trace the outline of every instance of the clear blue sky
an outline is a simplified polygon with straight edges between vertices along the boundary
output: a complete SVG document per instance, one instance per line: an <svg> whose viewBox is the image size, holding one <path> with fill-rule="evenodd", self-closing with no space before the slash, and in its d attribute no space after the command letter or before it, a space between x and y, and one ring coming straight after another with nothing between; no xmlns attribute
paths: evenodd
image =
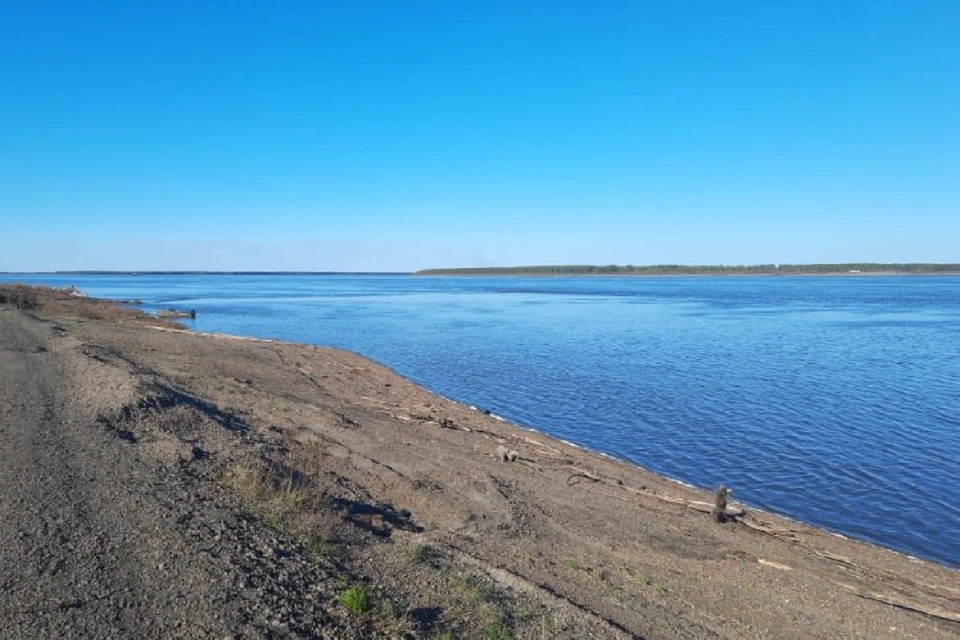
<svg viewBox="0 0 960 640"><path fill-rule="evenodd" d="M121 269L403 270L434 266L560 263L724 263L855 261L960 261L960 1L750 2L317 2L3 2L0 14L0 270Z"/></svg>

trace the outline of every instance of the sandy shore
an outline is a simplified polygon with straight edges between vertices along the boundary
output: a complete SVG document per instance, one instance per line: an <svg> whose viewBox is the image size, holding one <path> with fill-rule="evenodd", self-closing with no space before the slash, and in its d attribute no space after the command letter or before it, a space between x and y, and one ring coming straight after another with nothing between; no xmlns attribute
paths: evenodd
<svg viewBox="0 0 960 640"><path fill-rule="evenodd" d="M69 636L219 637L692 638L960 638L960 573L760 512L747 512L732 522L716 524L709 513L713 497L637 468L517 427L431 393L357 354L311 346L191 334L134 314L108 318L42 299L33 311L0 306L0 410L6 487L0 524L0 564L4 593L0 614L16 637ZM369 603L351 612L341 601L352 588Z"/></svg>

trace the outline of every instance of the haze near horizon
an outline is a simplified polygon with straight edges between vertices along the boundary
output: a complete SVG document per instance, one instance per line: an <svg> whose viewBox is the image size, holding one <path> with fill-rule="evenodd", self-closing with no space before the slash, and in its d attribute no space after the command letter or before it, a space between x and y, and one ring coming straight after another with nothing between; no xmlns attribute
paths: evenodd
<svg viewBox="0 0 960 640"><path fill-rule="evenodd" d="M834 3L685 2L656 7L636 2L427 4L414 7L365 2L349 4L286 2L268 7L176 2L149 7L117 2L7 5L0 12L0 187L1 271L76 270L212 270L411 271L424 268L546 264L721 264L891 262L960 262L960 10L955 2L862 2Z"/></svg>

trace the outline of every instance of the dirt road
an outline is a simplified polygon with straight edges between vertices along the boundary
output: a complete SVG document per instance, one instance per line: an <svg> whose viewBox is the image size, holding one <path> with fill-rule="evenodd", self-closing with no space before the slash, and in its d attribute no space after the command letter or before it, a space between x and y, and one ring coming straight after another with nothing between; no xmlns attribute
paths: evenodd
<svg viewBox="0 0 960 640"><path fill-rule="evenodd" d="M136 418L117 431L101 419L111 406L122 407L133 399L136 383L129 375L77 353L77 340L57 335L50 326L15 312L0 310L0 529L0 616L3 638L163 638L260 637L288 635L337 637L348 632L326 613L313 588L330 580L320 567L296 553L276 533L247 514L230 492L193 474L188 465L165 465L138 454L131 428L136 428Z"/></svg>

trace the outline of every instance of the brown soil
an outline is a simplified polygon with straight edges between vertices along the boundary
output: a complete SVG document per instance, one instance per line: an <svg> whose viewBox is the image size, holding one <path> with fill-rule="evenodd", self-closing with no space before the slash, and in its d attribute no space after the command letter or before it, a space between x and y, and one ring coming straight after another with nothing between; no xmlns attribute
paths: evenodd
<svg viewBox="0 0 960 640"><path fill-rule="evenodd" d="M712 496L637 468L508 424L418 387L384 367L352 353L302 345L187 333L139 316L116 321L88 319L42 306L38 314L0 306L0 433L3 437L0 512L0 615L12 637L347 637L560 638L960 638L960 576L953 570L731 504L731 522L714 522ZM338 601L352 586L365 592L371 611L353 614Z"/></svg>

